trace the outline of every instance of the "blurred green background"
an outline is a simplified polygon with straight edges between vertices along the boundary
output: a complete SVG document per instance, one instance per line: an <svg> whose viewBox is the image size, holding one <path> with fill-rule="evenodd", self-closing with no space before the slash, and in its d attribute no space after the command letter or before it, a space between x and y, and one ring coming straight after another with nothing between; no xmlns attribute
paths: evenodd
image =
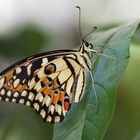
<svg viewBox="0 0 140 140"><path fill-rule="evenodd" d="M129 1L125 0L109 0L105 1L101 0L97 0L89 1L91 0L71 1L67 2L63 0L59 2L55 0L51 1L47 0L43 2L37 0L33 1L29 0L24 2L15 0L11 3L9 0L1 0L0 5L0 70L2 70L10 65L20 59L40 52L63 48L75 48L79 41L77 33L78 29L78 14L75 5L80 5L82 9L82 15L83 31L87 31L95 25L98 26L99 30L109 29L114 26L121 24L124 22L139 18L140 14L140 8L139 10L140 1L138 0ZM132 41L130 49L130 60L126 71L120 83L114 115L104 139L107 140L140 140L140 69L140 30L138 29ZM1 102L0 105L0 140L46 140L50 140L52 136L48 133L52 128L50 124L44 123L40 117L31 109L22 105L18 105ZM50 129L46 129L46 125L50 125Z"/></svg>

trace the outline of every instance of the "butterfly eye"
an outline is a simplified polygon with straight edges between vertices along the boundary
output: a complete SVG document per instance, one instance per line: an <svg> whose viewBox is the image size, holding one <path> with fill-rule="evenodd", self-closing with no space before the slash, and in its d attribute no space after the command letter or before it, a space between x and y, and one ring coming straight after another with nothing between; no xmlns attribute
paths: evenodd
<svg viewBox="0 0 140 140"><path fill-rule="evenodd" d="M48 65L45 67L45 74L49 75L50 74L54 73L56 70L56 66L52 63Z"/></svg>
<svg viewBox="0 0 140 140"><path fill-rule="evenodd" d="M88 47L89 45L89 43L87 42L85 42L85 46Z"/></svg>

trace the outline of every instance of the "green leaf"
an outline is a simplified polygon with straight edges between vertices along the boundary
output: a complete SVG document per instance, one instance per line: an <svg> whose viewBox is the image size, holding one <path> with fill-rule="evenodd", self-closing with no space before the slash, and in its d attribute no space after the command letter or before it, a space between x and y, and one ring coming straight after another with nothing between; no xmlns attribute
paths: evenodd
<svg viewBox="0 0 140 140"><path fill-rule="evenodd" d="M100 57L96 63L93 67L93 73L95 70L95 74L94 78L96 90L99 102L99 110L96 114L96 102L91 85L91 81L88 75L87 85L84 97L81 102L77 104L73 103L70 111L65 119L63 123L58 124L54 125L54 131L53 140L59 140L57 139L66 140L99 140L103 139L103 137L111 120L114 109L116 97L116 92L120 79L126 68L128 63L129 49L129 45L132 38L138 26L139 21L135 21L106 31L94 34L94 36L89 41L99 46L105 46L109 49L105 49L103 53L113 57L121 58L119 59L112 59L104 57Z"/></svg>

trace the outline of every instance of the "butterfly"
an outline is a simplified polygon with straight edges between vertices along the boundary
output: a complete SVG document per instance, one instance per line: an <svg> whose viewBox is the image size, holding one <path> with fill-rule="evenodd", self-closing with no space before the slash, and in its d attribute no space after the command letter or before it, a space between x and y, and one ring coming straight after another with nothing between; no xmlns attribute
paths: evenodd
<svg viewBox="0 0 140 140"><path fill-rule="evenodd" d="M93 54L99 55L103 55L99 51L95 51L92 44L87 42L85 39L91 32L90 32L82 39L81 44L79 50L59 50L47 52L35 55L24 59L14 64L6 69L0 73L0 100L2 101L18 103L34 108L38 114L40 114L43 119L48 122L54 123L63 121L66 114L70 109L72 101L79 102L82 98L84 94L86 83L86 77L87 71L91 71L92 62L91 61ZM92 77L93 85L94 83L93 79ZM94 92L96 93L95 87ZM94 31L96 28L94 26ZM79 22L80 25L80 19Z"/></svg>

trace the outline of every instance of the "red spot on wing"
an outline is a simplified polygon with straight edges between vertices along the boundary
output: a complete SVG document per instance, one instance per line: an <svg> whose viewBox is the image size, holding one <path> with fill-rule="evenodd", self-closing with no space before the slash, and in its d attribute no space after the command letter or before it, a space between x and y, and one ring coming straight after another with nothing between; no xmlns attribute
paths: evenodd
<svg viewBox="0 0 140 140"><path fill-rule="evenodd" d="M71 104L68 102L64 102L64 108L67 112L70 108Z"/></svg>

